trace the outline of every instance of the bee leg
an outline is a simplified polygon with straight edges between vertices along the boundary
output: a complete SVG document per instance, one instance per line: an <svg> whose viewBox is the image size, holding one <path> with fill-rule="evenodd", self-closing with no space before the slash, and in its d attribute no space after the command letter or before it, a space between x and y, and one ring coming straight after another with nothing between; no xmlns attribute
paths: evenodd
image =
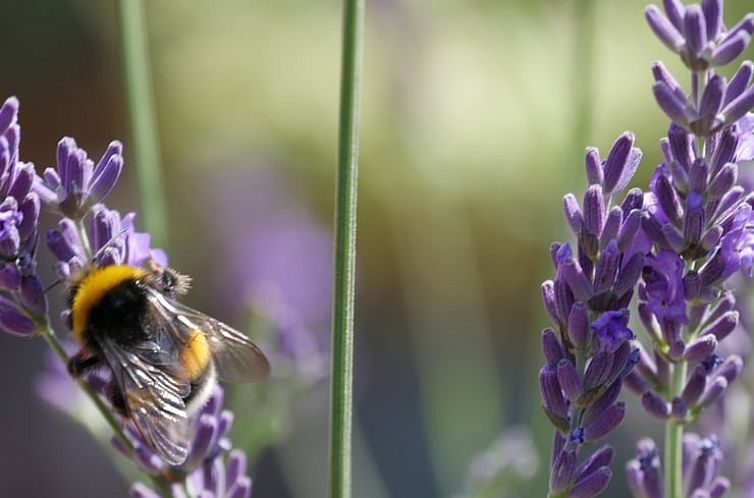
<svg viewBox="0 0 754 498"><path fill-rule="evenodd" d="M100 364L102 360L98 355L94 355L86 349L82 349L69 360L67 367L69 373L74 377L79 377L92 368Z"/></svg>

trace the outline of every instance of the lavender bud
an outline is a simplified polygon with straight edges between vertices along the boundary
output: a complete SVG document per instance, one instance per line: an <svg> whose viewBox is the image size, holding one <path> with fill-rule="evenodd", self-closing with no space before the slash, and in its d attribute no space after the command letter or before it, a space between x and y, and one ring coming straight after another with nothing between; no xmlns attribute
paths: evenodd
<svg viewBox="0 0 754 498"><path fill-rule="evenodd" d="M573 479L576 467L576 456L575 451L566 448L557 455L550 471L550 493L555 495L565 490L569 486Z"/></svg>
<svg viewBox="0 0 754 498"><path fill-rule="evenodd" d="M671 224L667 224L662 226L662 233L665 239L674 252L679 253L683 253L687 246L686 240L681 232L676 227Z"/></svg>
<svg viewBox="0 0 754 498"><path fill-rule="evenodd" d="M36 331L36 326L32 320L24 313L17 309L13 303L3 298L0 302L0 327L7 332L14 335L22 336L26 336L30 335Z"/></svg>
<svg viewBox="0 0 754 498"><path fill-rule="evenodd" d="M585 346L587 341L589 330L589 323L588 312L585 305L577 301L572 307L568 319L568 325L569 337L578 349L583 349Z"/></svg>
<svg viewBox="0 0 754 498"><path fill-rule="evenodd" d="M724 120L726 124L731 124L737 121L754 107L754 86L747 89L738 97L732 101L721 111L724 116Z"/></svg>
<svg viewBox="0 0 754 498"><path fill-rule="evenodd" d="M600 158L598 149L589 146L586 150L585 157L586 175L590 185L602 185L604 174Z"/></svg>
<svg viewBox="0 0 754 498"><path fill-rule="evenodd" d="M741 357L737 355L731 355L724 361L717 371L716 374L725 378L729 384L733 382L743 370L743 361Z"/></svg>
<svg viewBox="0 0 754 498"><path fill-rule="evenodd" d="M665 358L655 349L654 352L654 363L657 374L657 379L659 384L664 387L670 386L671 378L669 364Z"/></svg>
<svg viewBox="0 0 754 498"><path fill-rule="evenodd" d="M594 283L594 288L593 292L598 295L608 291L612 286L617 273L620 255L617 247L617 243L613 238L607 245L600 258L595 270ZM574 294L580 297L578 293L574 289Z"/></svg>
<svg viewBox="0 0 754 498"><path fill-rule="evenodd" d="M563 270L564 276L574 296L579 300L587 303L594 293L592 286L588 278L584 273L579 264L574 259L563 263Z"/></svg>
<svg viewBox="0 0 754 498"><path fill-rule="evenodd" d="M47 301L41 281L36 275L25 276L21 279L20 294L21 301L26 309L38 317L44 317L47 312Z"/></svg>
<svg viewBox="0 0 754 498"><path fill-rule="evenodd" d="M700 242L700 246L706 251L710 251L715 248L718 244L722 236L723 230L719 225L715 225L705 233Z"/></svg>
<svg viewBox="0 0 754 498"><path fill-rule="evenodd" d="M645 10L645 16L649 25L661 42L673 52L678 52L685 42L682 35L654 5L649 5Z"/></svg>
<svg viewBox="0 0 754 498"><path fill-rule="evenodd" d="M721 43L713 50L709 59L712 66L722 66L728 64L740 55L746 48L751 39L751 35L743 31L739 31Z"/></svg>
<svg viewBox="0 0 754 498"><path fill-rule="evenodd" d="M583 207L584 205L584 220L586 231L598 237L601 233L605 218L605 206L602 188L598 185L591 185L587 190L584 196Z"/></svg>
<svg viewBox="0 0 754 498"><path fill-rule="evenodd" d="M752 75L754 72L754 64L750 61L744 61L727 85L723 105L726 105L739 96L746 90L751 80ZM736 137L730 130L723 131L723 137ZM729 162L733 156L731 152Z"/></svg>
<svg viewBox="0 0 754 498"><path fill-rule="evenodd" d="M612 364L612 354L606 352L602 352L594 355L588 365L584 374L583 383L585 391L588 391L603 384L609 375Z"/></svg>
<svg viewBox="0 0 754 498"><path fill-rule="evenodd" d="M701 279L697 271L691 270L683 277L684 296L687 301L693 300L699 295L701 288ZM697 309L695 306L692 310Z"/></svg>
<svg viewBox="0 0 754 498"><path fill-rule="evenodd" d="M684 18L683 31L685 35L687 46L691 50L693 55L698 57L704 49L707 43L706 29L704 15L700 7L695 4L687 5Z"/></svg>
<svg viewBox="0 0 754 498"><path fill-rule="evenodd" d="M699 400L706 389L707 383L707 377L703 366L699 366L694 370L682 392L681 398L687 406L694 406Z"/></svg>
<svg viewBox="0 0 754 498"><path fill-rule="evenodd" d="M0 269L0 288L13 292L17 291L20 284L20 274L16 265L12 263L4 263Z"/></svg>
<svg viewBox="0 0 754 498"><path fill-rule="evenodd" d="M555 300L557 307L557 316L562 317L564 323L566 316L567 318L574 303L573 294L568 284L564 281L558 279L555 283Z"/></svg>
<svg viewBox="0 0 754 498"><path fill-rule="evenodd" d="M626 262L618 274L613 287L613 292L617 297L621 297L633 289L641 274L644 260L644 255L640 253L636 253Z"/></svg>
<svg viewBox="0 0 754 498"><path fill-rule="evenodd" d="M574 195L569 193L564 196L563 201L565 216L573 232L577 234L581 232L583 225L583 220L582 213L577 200Z"/></svg>
<svg viewBox="0 0 754 498"><path fill-rule="evenodd" d="M634 142L634 135L630 132L624 132L616 139L611 148L605 161L604 170L604 185L605 193L612 194L618 184L622 180Z"/></svg>
<svg viewBox="0 0 754 498"><path fill-rule="evenodd" d="M680 192L684 193L689 191L690 186L690 179L689 174L685 168L677 161L673 159L667 164L670 170L674 187Z"/></svg>
<svg viewBox="0 0 754 498"><path fill-rule="evenodd" d="M626 463L625 472L626 482L631 493L634 497L644 498L646 495L644 491L643 476L640 463L636 460L631 460Z"/></svg>
<svg viewBox="0 0 754 498"><path fill-rule="evenodd" d="M703 201L701 194L695 191L690 191L687 196L687 211L684 226L684 237L688 243L695 244L701 240L702 234L706 221L704 216Z"/></svg>
<svg viewBox="0 0 754 498"><path fill-rule="evenodd" d="M676 95L668 85L664 81L659 81L654 84L652 88L656 101L660 108L676 123L680 125L688 125L688 102Z"/></svg>
<svg viewBox="0 0 754 498"><path fill-rule="evenodd" d="M636 210L642 211L641 210L643 206L644 198L644 194L642 190L638 188L633 188L627 192L621 205L621 209L623 210L623 216L625 220L631 211Z"/></svg>
<svg viewBox="0 0 754 498"><path fill-rule="evenodd" d="M736 164L732 163L727 163L720 169L711 182L709 188L709 195L711 199L716 199L721 198L736 184L738 177L738 168Z"/></svg>
<svg viewBox="0 0 754 498"><path fill-rule="evenodd" d="M623 219L623 213L621 208L617 206L613 206L609 212L600 238L600 245L604 247L612 240L617 238Z"/></svg>
<svg viewBox="0 0 754 498"><path fill-rule="evenodd" d="M708 40L714 40L720 32L722 28L722 13L723 9L722 0L702 0L701 5L703 16L706 22L706 34Z"/></svg>
<svg viewBox="0 0 754 498"><path fill-rule="evenodd" d="M626 215L624 215L624 220L617 237L619 250L624 251L633 243L641 224L641 210L637 209L633 209Z"/></svg>
<svg viewBox="0 0 754 498"><path fill-rule="evenodd" d="M609 446L605 445L590 455L578 468L576 474L576 481L580 481L580 480L596 471L602 467L610 465L613 459L614 453L613 449Z"/></svg>
<svg viewBox="0 0 754 498"><path fill-rule="evenodd" d="M695 137L686 130L671 122L668 133L668 137L673 157L678 161L688 170L691 166L696 158ZM684 90L680 90L681 97L685 99Z"/></svg>
<svg viewBox="0 0 754 498"><path fill-rule="evenodd" d="M705 487L705 484L711 481L713 470L710 464L712 464L713 453L716 448L716 442L709 439L704 439L700 444L698 456L691 468L691 471L688 477L688 490L696 490Z"/></svg>
<svg viewBox="0 0 754 498"><path fill-rule="evenodd" d="M709 169L706 161L702 158L697 158L693 163L690 169L689 176L689 189L696 192L697 195L701 197L699 193L704 191L706 189L709 175Z"/></svg>
<svg viewBox="0 0 754 498"><path fill-rule="evenodd" d="M663 420L667 419L670 414L670 405L658 395L651 390L644 393L641 400L642 405L649 414Z"/></svg>
<svg viewBox="0 0 754 498"><path fill-rule="evenodd" d="M592 404L588 406L584 414L582 421L585 424L589 424L616 402L621 390L621 380L616 380L594 401L593 397L587 401ZM582 401L581 405L586 405Z"/></svg>
<svg viewBox="0 0 754 498"><path fill-rule="evenodd" d="M713 322L724 315L727 312L735 310L736 303L736 299L734 294L730 291L726 291L720 298L717 304L710 314L707 320L709 322Z"/></svg>
<svg viewBox="0 0 754 498"><path fill-rule="evenodd" d="M680 201L676 193L667 177L661 174L657 179L656 190L657 199L665 214L672 222L677 223L681 220L683 213Z"/></svg>
<svg viewBox="0 0 754 498"><path fill-rule="evenodd" d="M699 403L703 407L707 407L721 397L727 388L729 382L724 377L718 376L708 386Z"/></svg>
<svg viewBox="0 0 754 498"><path fill-rule="evenodd" d="M731 488L731 484L728 478L722 477L718 477L712 484L709 489L710 498L722 498L725 494Z"/></svg>
<svg viewBox="0 0 754 498"><path fill-rule="evenodd" d="M541 395L545 408L551 412L556 416L563 419L567 419L567 408L564 400L562 394L555 369L546 365L540 370L539 381Z"/></svg>
<svg viewBox="0 0 754 498"><path fill-rule="evenodd" d="M554 281L548 280L542 283L541 290L543 303L552 323L556 325L560 322L556 300L554 285Z"/></svg>
<svg viewBox="0 0 754 498"><path fill-rule="evenodd" d="M38 196L32 193L25 198L19 205L19 211L22 216L21 222L18 225L19 233L21 240L27 240L34 234L37 227L41 204Z"/></svg>
<svg viewBox="0 0 754 498"><path fill-rule="evenodd" d="M651 337L655 338L659 338L661 333L660 331L659 324L656 318L652 313L649 307L646 302L640 302L637 308L641 322Z"/></svg>
<svg viewBox="0 0 754 498"><path fill-rule="evenodd" d="M709 326L702 332L705 334L712 334L718 341L722 341L726 337L733 331L738 323L739 315L737 311L730 311L725 313L717 320Z"/></svg>
<svg viewBox="0 0 754 498"><path fill-rule="evenodd" d="M683 19L684 21L685 8L681 0L663 0L663 5L669 20L675 28L682 32L683 28Z"/></svg>
<svg viewBox="0 0 754 498"><path fill-rule="evenodd" d="M713 353L717 346L718 341L714 335L710 334L699 337L695 339L687 345L683 356L686 361L692 363L696 363L701 361Z"/></svg>
<svg viewBox="0 0 754 498"><path fill-rule="evenodd" d="M702 136L707 136L715 129L712 125L720 110L725 89L725 80L720 76L714 75L707 83L703 92L698 112L699 120L702 124L701 128L696 130Z"/></svg>
<svg viewBox="0 0 754 498"><path fill-rule="evenodd" d="M607 466L603 466L574 484L568 494L568 498L594 498L603 492L607 487L612 476L612 472Z"/></svg>
<svg viewBox="0 0 754 498"><path fill-rule="evenodd" d="M105 164L99 171L95 171L93 176L89 185L90 189L89 193L90 197L89 203L94 204L100 201L107 196L114 186L118 179L122 170L123 162L122 156L118 155L112 155Z"/></svg>
<svg viewBox="0 0 754 498"><path fill-rule="evenodd" d="M621 401L611 406L600 414L585 427L585 437L588 442L598 440L606 436L620 424L625 414L625 404Z"/></svg>
<svg viewBox="0 0 754 498"><path fill-rule="evenodd" d="M563 357L563 353L559 342L555 336L553 329L548 328L542 331L541 338L542 349L546 360L549 366L555 367Z"/></svg>
<svg viewBox="0 0 754 498"><path fill-rule="evenodd" d="M581 382L576 368L570 360L566 359L561 359L557 366L557 375L559 383L563 390L570 400L575 402L582 394Z"/></svg>

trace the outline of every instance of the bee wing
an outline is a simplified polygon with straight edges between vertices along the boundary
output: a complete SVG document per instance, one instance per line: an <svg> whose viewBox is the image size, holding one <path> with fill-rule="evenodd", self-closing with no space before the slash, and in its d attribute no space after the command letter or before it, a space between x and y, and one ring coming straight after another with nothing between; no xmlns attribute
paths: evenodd
<svg viewBox="0 0 754 498"><path fill-rule="evenodd" d="M121 345L111 340L105 340L101 345L127 407L129 416L146 442L170 465L178 465L184 462L187 457L190 438L186 408L183 399L190 394L190 384L176 378L169 370L169 353L159 348L156 343L146 342L135 347L138 353L128 350Z"/></svg>
<svg viewBox="0 0 754 498"><path fill-rule="evenodd" d="M176 341L185 340L192 330L201 330L205 335L211 351L216 371L219 379L228 382L240 383L256 381L266 378L270 371L270 364L263 352L245 334L214 318L179 303L170 301L161 292L151 289L151 299L160 310L166 323L164 328L172 328Z"/></svg>

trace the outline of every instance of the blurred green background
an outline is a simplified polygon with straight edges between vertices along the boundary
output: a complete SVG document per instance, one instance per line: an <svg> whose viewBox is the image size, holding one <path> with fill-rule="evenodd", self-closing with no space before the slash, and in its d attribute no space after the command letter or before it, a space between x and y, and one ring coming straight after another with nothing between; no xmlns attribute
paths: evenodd
<svg viewBox="0 0 754 498"><path fill-rule="evenodd" d="M583 148L594 144L605 152L619 132L633 130L645 155L635 182L643 186L659 158L658 141L668 123L652 99L650 63L661 58L683 82L687 74L644 24L644 1L614 0L368 0L362 117L356 337L356 413L359 436L356 444L354 495L361 498L451 497L463 491L468 463L511 424L529 425L541 458L538 473L519 496L544 495L551 430L539 407L536 375L542 361L537 338L547 321L540 304L539 285L550 273L548 245L567 236L561 211L562 194L583 189ZM340 52L340 2L315 0L223 0L215 2L153 0L146 3L156 103L169 210L171 263L196 279L189 303L243 328L244 316L225 290L236 271L222 255L240 241L233 237L270 213L261 210L228 217L224 196L260 196L259 171L285 184L276 211L293 204L315 225L329 230L332 216ZM129 150L114 5L110 2L29 0L5 3L0 21L1 68L0 97L17 95L21 101L22 157L40 168L52 165L58 139L67 134L96 157L113 137L125 141L127 172L107 204L122 211L138 210ZM127 485L93 441L37 399L31 388L45 344L0 335L0 368L7 390L0 415L0 497L126 496ZM325 497L327 381L297 399L285 438L262 454L253 470L255 498ZM605 496L626 498L621 470L638 437L660 428L640 414L633 398L626 421L611 439L618 450L615 477ZM752 7L750 0L727 0L725 19L729 25ZM235 440L240 440L254 418L246 405L236 409Z"/></svg>

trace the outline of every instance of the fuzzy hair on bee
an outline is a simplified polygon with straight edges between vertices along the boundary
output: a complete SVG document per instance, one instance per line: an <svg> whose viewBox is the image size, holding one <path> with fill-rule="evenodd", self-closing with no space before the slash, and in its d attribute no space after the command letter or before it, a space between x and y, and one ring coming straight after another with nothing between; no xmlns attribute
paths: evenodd
<svg viewBox="0 0 754 498"><path fill-rule="evenodd" d="M69 289L70 329L81 346L80 351L69 360L68 369L72 376L82 376L90 369L105 366L112 372L112 379L107 389L107 396L112 406L123 418L130 420L151 447L170 465L179 465L186 460L190 439L188 417L206 402L212 385L216 380L231 382L251 382L267 377L271 368L263 352L244 334L214 318L179 303L178 298L187 293L191 279L168 267L147 269L125 265L112 265L97 268L88 268L75 275Z"/></svg>

